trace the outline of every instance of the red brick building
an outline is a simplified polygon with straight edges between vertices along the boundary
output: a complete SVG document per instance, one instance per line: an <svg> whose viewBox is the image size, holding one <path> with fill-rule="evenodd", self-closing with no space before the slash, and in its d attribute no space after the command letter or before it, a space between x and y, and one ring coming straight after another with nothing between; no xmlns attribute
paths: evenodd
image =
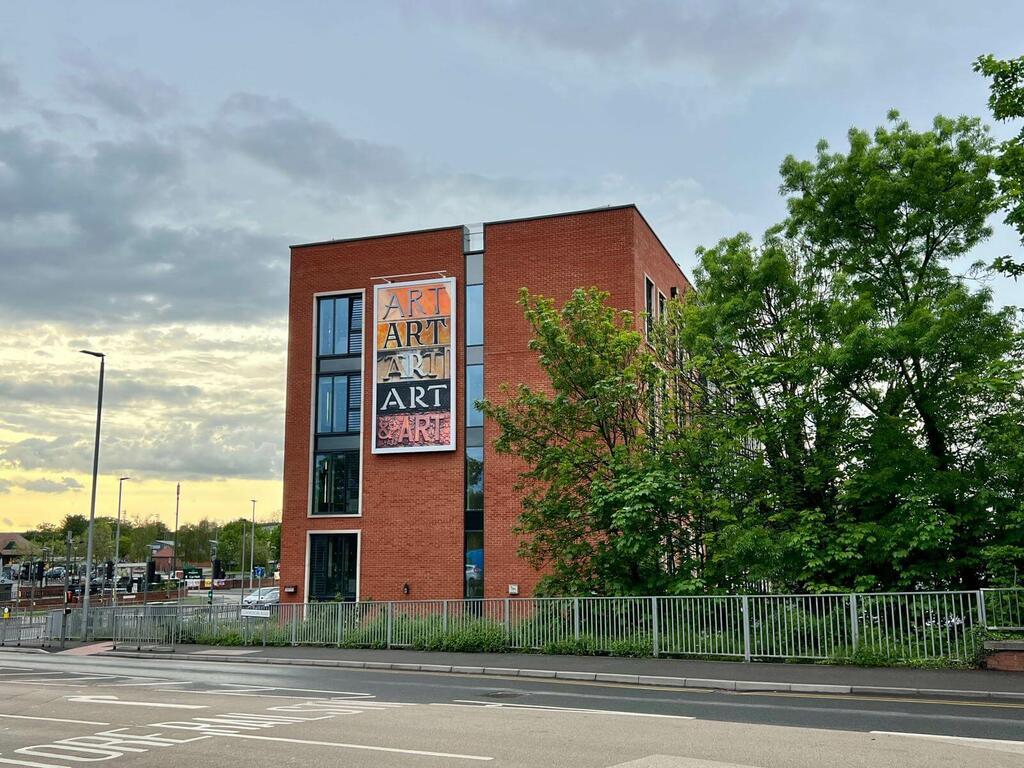
<svg viewBox="0 0 1024 768"><path fill-rule="evenodd" d="M596 286L608 292L615 307L657 314L666 299L689 290L689 282L636 207L628 206L294 246L291 253L291 269L281 572L282 598L287 601L334 599L367 600L497 597L531 594L539 575L519 557L513 528L521 508L514 486L520 469L515 458L493 453L493 429L472 406L478 398L500 399L499 385L545 381L529 348L530 331L516 302L521 286L564 303L574 288Z"/></svg>

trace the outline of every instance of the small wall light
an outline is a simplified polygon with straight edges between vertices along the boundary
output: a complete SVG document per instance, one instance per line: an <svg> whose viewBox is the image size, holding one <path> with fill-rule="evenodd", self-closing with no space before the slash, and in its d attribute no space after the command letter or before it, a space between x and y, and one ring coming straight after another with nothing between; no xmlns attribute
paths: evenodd
<svg viewBox="0 0 1024 768"><path fill-rule="evenodd" d="M402 588L403 594L407 595L410 594L410 586L408 582L405 582Z"/></svg>

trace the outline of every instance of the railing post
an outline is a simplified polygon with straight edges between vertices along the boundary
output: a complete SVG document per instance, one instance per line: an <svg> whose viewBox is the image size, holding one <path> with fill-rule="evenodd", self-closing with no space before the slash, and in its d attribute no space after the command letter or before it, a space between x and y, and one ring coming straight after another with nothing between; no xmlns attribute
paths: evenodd
<svg viewBox="0 0 1024 768"><path fill-rule="evenodd" d="M449 602L446 598L443 602L443 622L442 626L443 634L447 635L448 630L449 608Z"/></svg>
<svg viewBox="0 0 1024 768"><path fill-rule="evenodd" d="M386 648L390 650L392 643L393 613L393 601L387 601L386 628Z"/></svg>
<svg viewBox="0 0 1024 768"><path fill-rule="evenodd" d="M580 638L580 601L579 597L573 597L573 621L574 641L579 642Z"/></svg>
<svg viewBox="0 0 1024 768"><path fill-rule="evenodd" d="M303 604L292 603L291 606L292 610L291 623L291 644L294 648L297 644L296 640L297 636L297 629L298 607Z"/></svg>
<svg viewBox="0 0 1024 768"><path fill-rule="evenodd" d="M750 626L749 596L743 594L742 599L743 633L744 649L744 662L751 662Z"/></svg>
<svg viewBox="0 0 1024 768"><path fill-rule="evenodd" d="M510 629L510 598L506 597L504 600L504 614L503 621L506 640L510 641L511 636Z"/></svg>
<svg viewBox="0 0 1024 768"><path fill-rule="evenodd" d="M856 592L849 595L849 608L852 644L852 649L855 654L857 652L859 643L859 615Z"/></svg>
<svg viewBox="0 0 1024 768"><path fill-rule="evenodd" d="M985 599L985 590L980 589L977 591L978 607L978 614L980 623L983 628L987 628L988 624L987 617L987 613Z"/></svg>
<svg viewBox="0 0 1024 768"><path fill-rule="evenodd" d="M336 645L340 648L342 643L343 623L343 603L339 602L335 603L337 614L336 639Z"/></svg>
<svg viewBox="0 0 1024 768"><path fill-rule="evenodd" d="M651 603L652 627L652 649L654 658L659 656L659 628L658 605L657 596L651 596Z"/></svg>

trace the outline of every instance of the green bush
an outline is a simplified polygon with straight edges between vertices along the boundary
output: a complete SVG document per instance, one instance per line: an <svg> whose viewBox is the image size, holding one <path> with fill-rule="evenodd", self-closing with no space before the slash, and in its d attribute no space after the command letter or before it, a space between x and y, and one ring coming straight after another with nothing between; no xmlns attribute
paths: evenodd
<svg viewBox="0 0 1024 768"><path fill-rule="evenodd" d="M414 644L417 650L459 652L489 652L494 653L508 651L509 647L503 626L481 620L469 625L463 625L444 634L439 633Z"/></svg>

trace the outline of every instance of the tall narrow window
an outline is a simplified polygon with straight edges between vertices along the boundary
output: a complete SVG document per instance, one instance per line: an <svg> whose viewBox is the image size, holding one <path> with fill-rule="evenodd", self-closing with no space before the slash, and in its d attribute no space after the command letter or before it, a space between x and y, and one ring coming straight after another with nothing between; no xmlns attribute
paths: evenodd
<svg viewBox="0 0 1024 768"><path fill-rule="evenodd" d="M483 365L466 366L466 427L476 427L483 426L483 414L475 405L476 401L484 399Z"/></svg>
<svg viewBox="0 0 1024 768"><path fill-rule="evenodd" d="M359 296L340 296L320 299L318 317L318 355L322 357L329 356L346 356L359 354L362 350L362 327L363 299Z"/></svg>
<svg viewBox="0 0 1024 768"><path fill-rule="evenodd" d="M359 431L361 411L361 379L359 374L340 375L319 377L317 392L317 434L353 433Z"/></svg>
<svg viewBox="0 0 1024 768"><path fill-rule="evenodd" d="M482 345L484 341L484 332L483 285L470 285L466 287L466 346Z"/></svg>
<svg viewBox="0 0 1024 768"><path fill-rule="evenodd" d="M649 336L653 329L653 325L655 306L655 288L653 283L649 278L645 278L645 292L646 330Z"/></svg>
<svg viewBox="0 0 1024 768"><path fill-rule="evenodd" d="M314 466L313 499L312 515L358 515L359 477L359 451L347 451L335 453L321 453L316 455Z"/></svg>

